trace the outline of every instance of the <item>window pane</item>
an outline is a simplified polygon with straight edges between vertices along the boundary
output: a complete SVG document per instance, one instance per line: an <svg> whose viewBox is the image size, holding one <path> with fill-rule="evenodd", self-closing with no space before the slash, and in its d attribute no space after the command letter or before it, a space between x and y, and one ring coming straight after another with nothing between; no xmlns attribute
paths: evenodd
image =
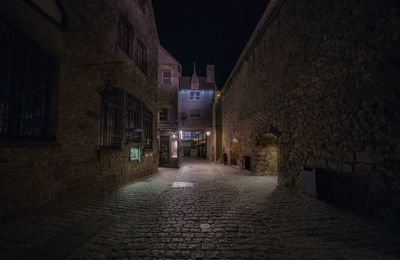
<svg viewBox="0 0 400 260"><path fill-rule="evenodd" d="M178 158L178 141L176 140L171 140L171 158Z"/></svg>

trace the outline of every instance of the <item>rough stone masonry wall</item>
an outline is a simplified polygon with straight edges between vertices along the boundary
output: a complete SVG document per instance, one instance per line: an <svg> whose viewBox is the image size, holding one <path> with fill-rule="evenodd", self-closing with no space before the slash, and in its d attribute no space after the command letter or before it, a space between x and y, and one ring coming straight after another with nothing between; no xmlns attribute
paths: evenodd
<svg viewBox="0 0 400 260"><path fill-rule="evenodd" d="M359 185L362 202L358 209L390 218L400 216L400 94L400 13L399 2L394 0L372 1L341 0L337 1L298 0L286 0L279 3L271 15L264 15L223 90L223 145L228 154L231 144L235 138L240 144L240 159L244 155L254 155L258 137L266 133L278 135L279 157L279 183L294 188L302 188L300 174L304 166L318 167L356 178Z"/></svg>
<svg viewBox="0 0 400 260"><path fill-rule="evenodd" d="M145 17L137 5L137 1L79 0L81 1L63 1L69 20L67 32L61 31L23 1L8 1L0 3L2 15L8 22L28 35L52 54L57 62L54 88L57 103L55 120L56 142L49 144L32 144L20 143L9 146L0 144L0 215L11 214L20 210L42 207L49 204L61 204L79 199L83 197L156 171L158 157L155 137L153 146L156 150L146 152L141 163L129 162L129 147L123 139L121 150L99 150L100 114L100 88L105 81L140 99L154 112L157 108L156 98L157 76L158 39L150 0ZM148 72L147 76L136 66L131 57L118 48L116 44L118 15L123 15L132 26L135 36L140 38L147 46L149 54ZM116 65L100 65L98 64L123 62ZM156 115L154 115L154 131L156 131Z"/></svg>

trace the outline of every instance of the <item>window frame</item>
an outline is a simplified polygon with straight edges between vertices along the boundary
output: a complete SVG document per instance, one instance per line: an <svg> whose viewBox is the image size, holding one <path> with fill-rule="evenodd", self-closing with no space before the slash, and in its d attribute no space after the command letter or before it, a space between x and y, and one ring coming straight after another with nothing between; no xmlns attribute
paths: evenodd
<svg viewBox="0 0 400 260"><path fill-rule="evenodd" d="M162 82L164 86L171 86L172 84L172 73L170 69L165 69L167 70L163 70L162 75ZM167 77L164 75L169 74L169 78L167 75Z"/></svg>
<svg viewBox="0 0 400 260"><path fill-rule="evenodd" d="M123 93L119 88L112 87L104 90L101 94L101 103L100 126L100 143L99 145L101 149L121 149L122 143L122 125Z"/></svg>
<svg viewBox="0 0 400 260"><path fill-rule="evenodd" d="M148 150L152 150L153 149L154 131L154 115L152 111L145 106L143 106L143 122L144 142L144 149Z"/></svg>
<svg viewBox="0 0 400 260"><path fill-rule="evenodd" d="M141 40L142 39L136 38L136 43L134 59L137 66L141 69L143 73L147 75L148 65L148 51L147 47L143 41Z"/></svg>
<svg viewBox="0 0 400 260"><path fill-rule="evenodd" d="M167 108L161 108L159 114L159 121L161 122L165 122L170 120L170 110ZM166 117L162 119L161 114L163 114L163 112L165 112L164 115L165 113Z"/></svg>
<svg viewBox="0 0 400 260"><path fill-rule="evenodd" d="M4 101L0 105L2 122L0 122L0 141L2 145L9 143L47 143L55 141L54 123L55 119L54 107L56 86L54 81L56 77L56 60L50 52L31 38L26 34L3 19L0 19L0 29L5 35L7 40L1 43L0 57L3 61L0 65L0 79L3 73L3 82L0 80L0 103L2 99Z"/></svg>
<svg viewBox="0 0 400 260"><path fill-rule="evenodd" d="M200 91L196 91L192 90L189 94L191 102L192 101L200 101L200 95L201 97Z"/></svg>
<svg viewBox="0 0 400 260"><path fill-rule="evenodd" d="M119 15L118 18L117 39L117 46L129 56L132 57L133 51L133 40L134 38L133 29L129 22L121 15Z"/></svg>

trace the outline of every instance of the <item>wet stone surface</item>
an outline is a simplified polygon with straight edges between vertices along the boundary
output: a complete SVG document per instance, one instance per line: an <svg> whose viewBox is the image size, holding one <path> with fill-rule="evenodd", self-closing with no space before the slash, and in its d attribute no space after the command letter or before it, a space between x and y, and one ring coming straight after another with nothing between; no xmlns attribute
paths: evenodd
<svg viewBox="0 0 400 260"><path fill-rule="evenodd" d="M237 170L230 167L193 160L188 160L180 170L163 169L157 174L67 207L38 215L18 219L2 227L0 231L0 259L22 258L33 255L52 256L50 247L57 248L58 254L69 259L208 259L393 259L398 259L400 255L400 239L388 226L341 211L329 205L311 198L276 187L276 177L244 176ZM82 234L81 238L73 239L74 234ZM188 186L181 183L193 183Z"/></svg>

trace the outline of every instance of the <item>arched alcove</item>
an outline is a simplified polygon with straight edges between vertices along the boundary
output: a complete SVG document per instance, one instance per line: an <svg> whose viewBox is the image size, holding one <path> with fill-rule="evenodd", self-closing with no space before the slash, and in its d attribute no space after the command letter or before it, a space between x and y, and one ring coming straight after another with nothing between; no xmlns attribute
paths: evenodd
<svg viewBox="0 0 400 260"><path fill-rule="evenodd" d="M278 139L276 135L271 133L266 133L259 136L257 142L254 152L254 162L252 170L254 174L259 175L271 175L273 176L278 175L278 160L279 152Z"/></svg>

